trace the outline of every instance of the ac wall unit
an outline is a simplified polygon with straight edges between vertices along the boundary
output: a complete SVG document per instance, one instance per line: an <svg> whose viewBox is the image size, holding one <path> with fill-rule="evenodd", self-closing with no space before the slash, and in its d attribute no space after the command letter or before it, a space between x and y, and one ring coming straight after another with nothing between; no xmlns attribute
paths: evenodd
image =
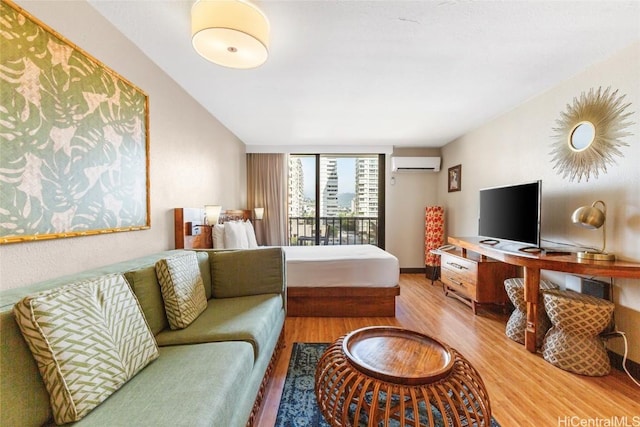
<svg viewBox="0 0 640 427"><path fill-rule="evenodd" d="M392 167L392 172L436 172L440 171L441 157L391 157Z"/></svg>

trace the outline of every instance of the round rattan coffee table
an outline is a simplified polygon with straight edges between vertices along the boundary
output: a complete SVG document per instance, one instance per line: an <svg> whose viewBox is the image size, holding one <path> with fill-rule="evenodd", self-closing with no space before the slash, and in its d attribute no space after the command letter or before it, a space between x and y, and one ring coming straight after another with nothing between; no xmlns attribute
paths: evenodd
<svg viewBox="0 0 640 427"><path fill-rule="evenodd" d="M491 418L489 397L478 373L464 357L444 343L426 335L396 327L370 327L357 330L341 337L328 347L318 363L315 378L315 391L321 413L331 426L385 426L396 425L429 426L438 425L438 412L447 426L489 426Z"/></svg>

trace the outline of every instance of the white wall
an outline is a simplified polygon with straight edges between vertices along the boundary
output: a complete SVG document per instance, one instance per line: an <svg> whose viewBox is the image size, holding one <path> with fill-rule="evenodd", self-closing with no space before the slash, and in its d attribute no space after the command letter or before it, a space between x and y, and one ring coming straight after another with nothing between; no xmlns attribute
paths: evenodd
<svg viewBox="0 0 640 427"><path fill-rule="evenodd" d="M385 200L386 206L385 214L386 220L386 242L385 249L397 257L401 268L407 269L424 268L424 221L425 207L438 204L437 187L439 180L439 176L446 172L395 173L391 171L391 156L387 156ZM394 148L393 156L414 156L437 157L441 155L440 149L425 149L402 147Z"/></svg>
<svg viewBox="0 0 640 427"><path fill-rule="evenodd" d="M150 166L151 230L4 245L0 246L0 289L7 289L173 248L173 207L200 207L206 204L221 204L226 208L243 208L246 204L246 169L244 144L201 107L137 48L87 3L83 1L19 1L20 6L148 93L150 109Z"/></svg>
<svg viewBox="0 0 640 427"><path fill-rule="evenodd" d="M603 238L600 230L587 230L573 225L569 219L574 209L601 199L607 204L607 251L615 253L620 258L640 263L640 77L640 41L620 52L603 62L595 65L576 76L476 130L443 147L443 169L462 163L462 191L454 193L439 191L438 201L445 206L448 236L477 236L478 189L486 187L511 184L542 179L542 238L599 247ZM556 119L581 92L601 86L619 90L619 94L626 94L626 101L631 102L632 120L636 123L629 128L633 136L624 139L631 146L622 148L623 158L618 158L617 166L610 167L607 173L587 182L570 182L554 172L549 153ZM616 307L615 316L619 329L626 331L631 343L630 359L640 362L640 279L616 279L614 289ZM548 277L564 286L564 275L547 273ZM622 355L623 348L619 339L611 342L614 350ZM446 174L440 174L438 189L446 188Z"/></svg>

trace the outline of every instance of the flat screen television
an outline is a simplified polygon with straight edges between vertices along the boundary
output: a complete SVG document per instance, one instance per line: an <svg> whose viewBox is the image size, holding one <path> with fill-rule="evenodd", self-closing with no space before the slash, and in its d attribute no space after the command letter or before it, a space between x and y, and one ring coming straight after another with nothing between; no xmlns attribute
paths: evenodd
<svg viewBox="0 0 640 427"><path fill-rule="evenodd" d="M479 235L484 243L496 244L503 240L530 245L540 248L541 200L541 180L533 182L481 189L479 193Z"/></svg>

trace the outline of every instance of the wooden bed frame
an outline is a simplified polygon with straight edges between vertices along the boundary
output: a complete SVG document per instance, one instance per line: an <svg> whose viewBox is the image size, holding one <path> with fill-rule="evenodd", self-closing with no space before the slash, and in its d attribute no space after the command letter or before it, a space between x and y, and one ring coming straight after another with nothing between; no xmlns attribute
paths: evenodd
<svg viewBox="0 0 640 427"><path fill-rule="evenodd" d="M287 287L287 315L293 317L395 317L395 299L400 293L400 289L398 285L393 287ZM175 234L175 249L209 249L213 247L211 227L203 224L204 208L174 208ZM221 222L230 219L251 219L252 210L227 210L222 213Z"/></svg>
<svg viewBox="0 0 640 427"><path fill-rule="evenodd" d="M204 225L204 209L192 208L174 208L174 236L176 249L202 249L213 248L211 227Z"/></svg>
<svg viewBox="0 0 640 427"><path fill-rule="evenodd" d="M213 248L212 233L211 226L204 225L204 208L174 208L174 240L176 249L209 249ZM221 213L220 222L227 220L242 220L251 219L252 210L226 210Z"/></svg>
<svg viewBox="0 0 640 427"><path fill-rule="evenodd" d="M287 315L294 317L395 317L395 299L400 293L400 289L398 285L394 287L287 287Z"/></svg>

